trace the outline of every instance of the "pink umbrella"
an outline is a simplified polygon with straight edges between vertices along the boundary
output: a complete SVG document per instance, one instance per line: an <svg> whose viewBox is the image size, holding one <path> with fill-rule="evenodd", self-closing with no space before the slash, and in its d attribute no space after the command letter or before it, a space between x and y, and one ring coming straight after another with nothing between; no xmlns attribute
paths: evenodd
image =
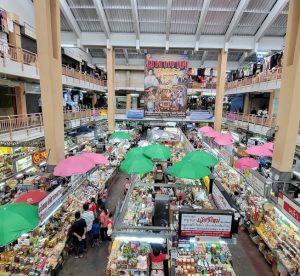
<svg viewBox="0 0 300 276"><path fill-rule="evenodd" d="M272 152L268 149L263 146L253 146L249 148L246 151L246 153L251 154L249 155L260 156L270 157L272 156Z"/></svg>
<svg viewBox="0 0 300 276"><path fill-rule="evenodd" d="M229 138L225 136L225 138L222 134L222 136L216 137L214 140L217 144L221 146L225 146L233 144L233 141Z"/></svg>
<svg viewBox="0 0 300 276"><path fill-rule="evenodd" d="M228 132L229 133L222 134L222 137L227 137L228 139L232 139L233 140L234 139L232 135Z"/></svg>
<svg viewBox="0 0 300 276"><path fill-rule="evenodd" d="M205 133L213 131L213 128L209 126L204 126L200 128L199 127L199 131L203 133Z"/></svg>
<svg viewBox="0 0 300 276"><path fill-rule="evenodd" d="M268 143L261 145L271 151L273 151L274 145L274 143L272 142L268 142Z"/></svg>
<svg viewBox="0 0 300 276"><path fill-rule="evenodd" d="M218 132L214 130L212 130L212 131L204 133L204 136L207 137L215 138L220 136L222 135Z"/></svg>
<svg viewBox="0 0 300 276"><path fill-rule="evenodd" d="M234 168L243 169L250 169L257 168L259 165L257 161L253 158L247 157L243 157L245 158L241 158L236 161L234 166L236 167Z"/></svg>
<svg viewBox="0 0 300 276"><path fill-rule="evenodd" d="M76 155L78 156L73 156L63 160L59 162L57 166L54 169L54 170L53 174L56 176L60 176L64 177L83 174L95 167L95 163L89 159L80 155Z"/></svg>
<svg viewBox="0 0 300 276"><path fill-rule="evenodd" d="M107 165L109 164L109 162L104 155L95 153L93 153L86 152L81 155L82 156L92 161L96 164Z"/></svg>

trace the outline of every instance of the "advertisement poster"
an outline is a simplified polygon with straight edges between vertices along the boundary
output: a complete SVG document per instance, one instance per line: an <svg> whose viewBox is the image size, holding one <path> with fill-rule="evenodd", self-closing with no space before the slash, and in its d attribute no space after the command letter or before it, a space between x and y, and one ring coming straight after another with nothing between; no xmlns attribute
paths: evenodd
<svg viewBox="0 0 300 276"><path fill-rule="evenodd" d="M189 80L187 72L188 70L188 60L187 56L181 55L170 55L166 54L156 55L146 54L145 63L144 92L144 97L143 97L145 108L145 115L171 114L173 113L185 115L187 104L187 87Z"/></svg>
<svg viewBox="0 0 300 276"><path fill-rule="evenodd" d="M194 236L211 237L230 238L232 235L231 228L232 230L232 221L233 217L232 214L225 214L219 213L221 214L205 213L181 213L180 228L180 236Z"/></svg>

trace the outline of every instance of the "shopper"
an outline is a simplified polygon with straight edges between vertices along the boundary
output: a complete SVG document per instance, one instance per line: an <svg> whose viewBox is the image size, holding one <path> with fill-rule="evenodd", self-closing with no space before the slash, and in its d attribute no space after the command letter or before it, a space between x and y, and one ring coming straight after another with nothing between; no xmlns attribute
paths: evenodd
<svg viewBox="0 0 300 276"><path fill-rule="evenodd" d="M70 229L69 236L73 238L73 243L75 250L75 258L82 258L83 256L83 241L85 238L87 227L86 221L82 218L81 217L80 213L79 211L75 213L75 221L72 225Z"/></svg>
<svg viewBox="0 0 300 276"><path fill-rule="evenodd" d="M161 250L154 248L150 254L151 266L151 276L164 276L164 261L168 259L168 255L161 253Z"/></svg>
<svg viewBox="0 0 300 276"><path fill-rule="evenodd" d="M129 189L131 184L129 179L128 176L125 180L124 185L124 195L126 195Z"/></svg>
<svg viewBox="0 0 300 276"><path fill-rule="evenodd" d="M97 207L96 203L95 198L91 198L89 206L89 211L92 211L94 215L95 219L97 216Z"/></svg>
<svg viewBox="0 0 300 276"><path fill-rule="evenodd" d="M95 218L94 222L93 220L92 231L94 241L94 245L95 245L99 246L100 244L100 222L98 218Z"/></svg>
<svg viewBox="0 0 300 276"><path fill-rule="evenodd" d="M83 206L83 210L82 217L85 221L87 226L87 236L91 247L95 246L94 245L93 235L91 229L92 231L92 227L94 219L94 213L91 211L89 211L89 204L87 203L86 202ZM87 242L85 238L84 241L84 250L87 250Z"/></svg>
<svg viewBox="0 0 300 276"><path fill-rule="evenodd" d="M107 229L108 227L107 234L107 239L110 241L112 241L111 237L113 228L113 214L111 213L110 212L108 216Z"/></svg>
<svg viewBox="0 0 300 276"><path fill-rule="evenodd" d="M101 206L100 221L100 233L101 239L103 242L108 240L107 232L108 228L108 210L104 207L106 206Z"/></svg>

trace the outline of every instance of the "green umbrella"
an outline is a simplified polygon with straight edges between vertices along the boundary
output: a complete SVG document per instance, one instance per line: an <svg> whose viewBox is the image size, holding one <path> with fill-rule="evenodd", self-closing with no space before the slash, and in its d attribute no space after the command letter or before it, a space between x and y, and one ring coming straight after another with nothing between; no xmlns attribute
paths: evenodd
<svg viewBox="0 0 300 276"><path fill-rule="evenodd" d="M144 148L144 155L152 159L161 160L166 160L170 159L171 155L170 149L160 144L156 144L158 143L150 145Z"/></svg>
<svg viewBox="0 0 300 276"><path fill-rule="evenodd" d="M143 147L136 147L131 149L130 149L125 156L125 159L133 158L141 156L143 157L144 149Z"/></svg>
<svg viewBox="0 0 300 276"><path fill-rule="evenodd" d="M184 161L188 161L189 160L196 164L196 165L200 165L208 167L212 167L216 165L219 161L218 159L211 154L205 151L193 151L189 153L183 158Z"/></svg>
<svg viewBox="0 0 300 276"><path fill-rule="evenodd" d="M122 163L121 161L120 169L126 173L129 174L144 174L151 171L153 169L153 165L154 165L152 161L141 155L142 156L137 156L134 158L125 159Z"/></svg>
<svg viewBox="0 0 300 276"><path fill-rule="evenodd" d="M118 132L114 132L111 136L110 138L113 139L113 138L117 138L125 140L129 140L130 137L128 133L120 131L116 131Z"/></svg>
<svg viewBox="0 0 300 276"><path fill-rule="evenodd" d="M0 246L4 246L17 239L23 234L28 232L34 229L38 224L39 220L38 211L38 207L25 203L13 203L0 206Z"/></svg>
<svg viewBox="0 0 300 276"><path fill-rule="evenodd" d="M209 176L211 173L209 169L207 167L199 165L195 165L193 162L188 160L189 161L181 161L176 163L167 170L168 173L178 178L191 179L199 179L205 176Z"/></svg>

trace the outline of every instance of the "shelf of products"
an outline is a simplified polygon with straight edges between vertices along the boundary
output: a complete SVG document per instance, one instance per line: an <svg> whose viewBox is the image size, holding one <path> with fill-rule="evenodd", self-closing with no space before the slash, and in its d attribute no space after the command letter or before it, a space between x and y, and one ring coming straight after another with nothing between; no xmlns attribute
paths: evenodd
<svg viewBox="0 0 300 276"><path fill-rule="evenodd" d="M231 263L232 256L227 246L216 243L206 243L198 241L194 241L196 242L191 242L183 248L177 248L176 260L172 260L174 263L176 276L197 275L218 275L231 276L235 275Z"/></svg>
<svg viewBox="0 0 300 276"><path fill-rule="evenodd" d="M102 166L104 167L100 167L90 174L89 174L87 178L91 183L94 187L95 187L100 191L104 190L105 186L109 184L109 182L116 173L118 171L116 167L110 167Z"/></svg>
<svg viewBox="0 0 300 276"><path fill-rule="evenodd" d="M131 276L144 276L149 275L149 255L151 248L149 243L143 242L134 241L128 242L115 240L112 245L112 249L111 254L109 258L107 269L108 275L113 276L126 275Z"/></svg>

